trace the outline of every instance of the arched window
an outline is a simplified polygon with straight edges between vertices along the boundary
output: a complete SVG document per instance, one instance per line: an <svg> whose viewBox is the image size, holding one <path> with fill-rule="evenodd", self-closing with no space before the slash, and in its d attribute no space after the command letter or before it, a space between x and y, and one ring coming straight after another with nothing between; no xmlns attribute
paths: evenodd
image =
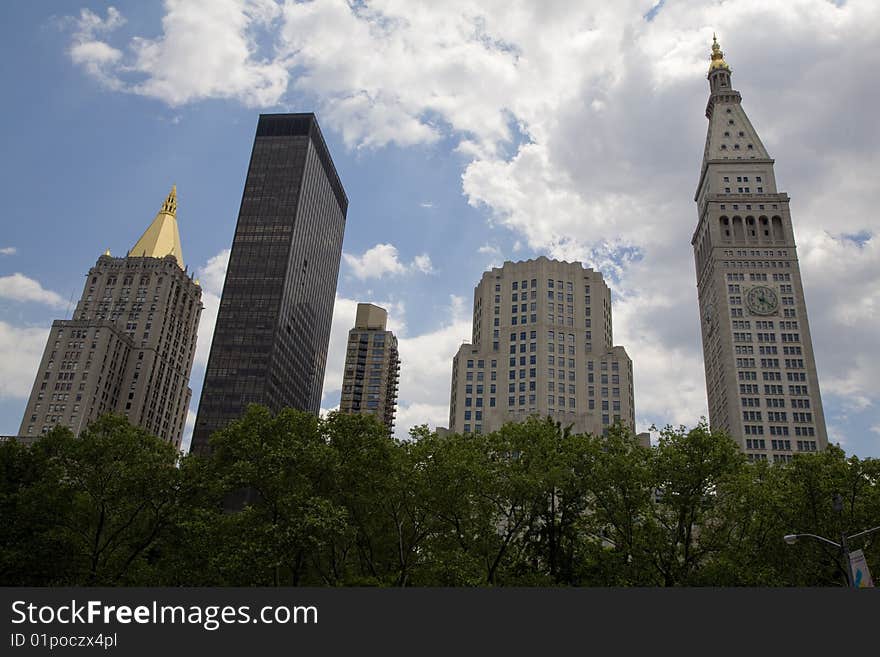
<svg viewBox="0 0 880 657"><path fill-rule="evenodd" d="M750 239L754 239L757 238L757 232L755 226L755 218L752 216L748 216L745 221L747 228L747 234Z"/></svg>
<svg viewBox="0 0 880 657"><path fill-rule="evenodd" d="M742 217L736 216L732 219L733 227L733 233L734 239L740 241L744 240L745 236L743 222Z"/></svg>
<svg viewBox="0 0 880 657"><path fill-rule="evenodd" d="M729 240L731 236L730 225L730 219L726 216L720 216L719 220L722 238Z"/></svg>
<svg viewBox="0 0 880 657"><path fill-rule="evenodd" d="M773 240L783 240L785 239L781 216L773 216L771 220Z"/></svg>

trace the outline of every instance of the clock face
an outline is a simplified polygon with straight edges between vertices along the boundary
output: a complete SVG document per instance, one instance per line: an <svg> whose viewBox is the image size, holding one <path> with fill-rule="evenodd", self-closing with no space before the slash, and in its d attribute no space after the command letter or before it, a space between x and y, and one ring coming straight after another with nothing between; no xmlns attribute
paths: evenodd
<svg viewBox="0 0 880 657"><path fill-rule="evenodd" d="M779 303L778 297L775 291L768 287L764 286L757 286L752 288L747 292L746 299L746 304L751 312L760 315L770 315L777 311Z"/></svg>

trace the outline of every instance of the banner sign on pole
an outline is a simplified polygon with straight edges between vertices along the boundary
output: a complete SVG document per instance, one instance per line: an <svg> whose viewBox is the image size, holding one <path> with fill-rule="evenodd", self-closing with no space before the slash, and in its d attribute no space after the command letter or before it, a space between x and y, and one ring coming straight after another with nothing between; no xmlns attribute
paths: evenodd
<svg viewBox="0 0 880 657"><path fill-rule="evenodd" d="M865 588L874 586L863 551L861 550L850 551L850 557L851 571L853 575L853 586L860 588Z"/></svg>

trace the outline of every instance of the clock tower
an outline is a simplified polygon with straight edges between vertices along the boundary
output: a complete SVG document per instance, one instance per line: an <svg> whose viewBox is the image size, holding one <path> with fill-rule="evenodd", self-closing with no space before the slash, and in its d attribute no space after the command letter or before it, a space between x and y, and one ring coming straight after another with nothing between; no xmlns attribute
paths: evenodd
<svg viewBox="0 0 880 657"><path fill-rule="evenodd" d="M773 162L742 107L740 93L731 87L731 71L714 36L708 75L710 94L705 111L709 123L696 199L699 219L693 238L710 422L712 428L726 431L748 455L749 460L789 461L795 453L823 450L827 445L827 436L787 194L777 190Z"/></svg>

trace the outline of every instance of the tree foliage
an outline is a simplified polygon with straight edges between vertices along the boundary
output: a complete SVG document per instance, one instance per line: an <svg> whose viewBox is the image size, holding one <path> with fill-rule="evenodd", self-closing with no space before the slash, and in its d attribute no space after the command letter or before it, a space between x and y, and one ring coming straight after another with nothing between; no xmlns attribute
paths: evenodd
<svg viewBox="0 0 880 657"><path fill-rule="evenodd" d="M835 446L820 454L797 455L789 464L748 463L732 441L703 425L661 429L658 444L646 449L624 427L614 426L606 436L579 435L552 421L533 418L484 435L438 435L425 427L414 428L410 440L396 440L373 418L332 413L323 419L289 409L276 414L253 405L242 418L212 436L210 454L180 457L173 448L117 417L103 417L78 438L58 427L28 448L12 440L0 446L0 581L6 585L447 586L832 586L845 582L840 552L815 540L785 545L783 534L810 533L834 539L880 524L880 461L847 456ZM864 549L872 571L880 576L880 533L850 546ZM843 512L833 511L832 500L837 492L844 498Z"/></svg>

